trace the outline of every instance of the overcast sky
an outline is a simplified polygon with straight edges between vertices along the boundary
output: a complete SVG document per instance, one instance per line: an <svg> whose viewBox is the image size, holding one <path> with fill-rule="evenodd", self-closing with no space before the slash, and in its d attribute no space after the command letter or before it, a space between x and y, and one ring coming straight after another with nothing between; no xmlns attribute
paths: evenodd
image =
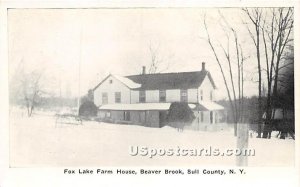
<svg viewBox="0 0 300 187"><path fill-rule="evenodd" d="M181 9L22 9L10 9L8 15L9 55L10 75L12 75L20 62L25 64L28 69L41 68L46 69L45 74L50 89L57 94L59 90L59 80L61 80L62 94L64 95L69 90L73 96L78 96L78 86L79 62L81 67L80 72L80 94L86 94L88 89L92 88L110 73L122 75L140 74L143 65L148 66L151 61L149 49L150 45L157 50L157 56L163 60L163 67L170 63L169 68L163 72L201 71L201 63L206 61L206 69L210 71L218 87L217 97L220 99L226 97L226 92L219 68L206 40L206 36L203 21L205 14L209 31L216 45L220 43L226 44L226 38L222 29L220 17L217 9L210 8L206 9ZM242 21L247 19L240 9L219 9L230 25L238 31L245 55L253 55L245 63L245 72L247 81L245 83L246 96L257 95L257 84L249 79L256 79L256 63L251 40ZM221 59L227 70L227 65L223 55ZM230 50L234 53L233 45Z"/></svg>

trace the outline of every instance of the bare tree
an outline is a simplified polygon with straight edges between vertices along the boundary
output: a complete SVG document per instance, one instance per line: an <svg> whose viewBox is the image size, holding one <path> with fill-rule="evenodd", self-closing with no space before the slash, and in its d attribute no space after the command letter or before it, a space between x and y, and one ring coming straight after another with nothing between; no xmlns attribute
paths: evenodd
<svg viewBox="0 0 300 187"><path fill-rule="evenodd" d="M41 102L41 99L43 92L41 89L41 82L42 72L36 71L32 71L32 72L25 74L24 72L23 77L22 81L21 79L22 85L22 90L23 96L27 110L27 114L30 118L32 114L34 109L39 102Z"/></svg>
<svg viewBox="0 0 300 187"><path fill-rule="evenodd" d="M290 45L292 46L288 46L287 50L284 54L283 60L284 62L280 68L280 73L278 77L278 95L277 100L274 101L275 108L276 107L278 107L282 109L283 117L283 123L281 126L277 126L277 130L280 131L280 137L281 139L285 139L286 135L290 134L293 139L295 139L294 135L295 131L295 126L294 113L293 111L295 106L294 99L294 46Z"/></svg>
<svg viewBox="0 0 300 187"><path fill-rule="evenodd" d="M276 100L278 96L278 77L282 68L283 60L283 54L285 50L287 45L292 41L291 36L292 31L293 33L293 17L294 13L292 8L273 8L269 9L255 8L250 8L246 9L243 9L249 19L251 24L253 25L254 31L249 28L247 23L247 28L256 50L257 64L258 68L259 82L258 88L259 94L259 120L258 137L261 137L262 126L261 128L263 111L262 108L262 102L261 98L263 89L262 87L263 81L262 83L263 69L266 73L267 87L267 92L266 96L267 98L265 110L266 112L265 119L265 123L263 131L263 138L269 138L272 130L272 126L271 121L274 116L272 112L274 109L274 100ZM262 68L262 58L265 62L265 69ZM263 48L261 50L261 43Z"/></svg>
<svg viewBox="0 0 300 187"><path fill-rule="evenodd" d="M274 116L275 112L271 112L274 110L274 102L278 97L278 79L281 68L282 70L283 55L288 44L292 41L291 36L292 31L293 33L293 25L294 21L293 16L294 16L294 12L293 8L273 8L266 12L265 17L271 15L270 21L265 18L263 26L261 28L263 34L263 38L265 55L267 70L267 79L268 83L267 88L266 118L266 120L263 132L263 138L271 138L272 125L271 121Z"/></svg>
<svg viewBox="0 0 300 187"><path fill-rule="evenodd" d="M151 42L148 47L151 61L150 61L148 73L151 74L156 73L160 73L168 70L170 67L171 66L170 59L171 57L172 59L173 55L169 55L168 59L164 58L166 57L160 54L160 45L154 46L153 42L152 44Z"/></svg>
<svg viewBox="0 0 300 187"><path fill-rule="evenodd" d="M256 8L248 9L246 8L242 10L245 12L254 28L254 32L249 28L248 24L246 24L250 36L256 49L257 66L258 78L258 116L259 114L258 119L259 119L258 124L258 138L261 138L262 128L263 105L262 102L262 75L261 56L260 42L261 34L261 28L263 16L262 15L262 9L260 8Z"/></svg>
<svg viewBox="0 0 300 187"><path fill-rule="evenodd" d="M243 69L245 58L240 44L238 38L238 36L234 28L229 25L223 15L219 12L222 19L226 24L227 29L230 29L229 33L225 31L225 29L223 26L223 30L226 35L227 41L225 49L224 44L220 44L220 47L222 50L227 62L229 74L229 79L226 75L226 73L224 70L224 65L221 61L222 55L217 52L215 45L212 41L211 36L210 36L206 22L206 18L204 18L204 24L207 36L207 41L213 53L217 63L220 69L224 83L226 88L227 94L232 112L232 116L234 124L234 135L237 136L237 124L243 121L243 104L244 78ZM230 44L235 46L235 50L236 54L232 55L230 52ZM233 82L235 81L233 75L235 72L238 76L237 83ZM230 36L234 36L234 40L230 40ZM233 66L233 63L237 65L236 70ZM234 56L236 60L232 60ZM236 88L237 85L237 90Z"/></svg>
<svg viewBox="0 0 300 187"><path fill-rule="evenodd" d="M42 96L46 93L43 89L43 77L44 71L41 69L27 70L25 69L23 60L22 60L16 69L16 70L10 81L10 102L19 105L25 105L27 112L27 117L31 117L36 106L41 102Z"/></svg>

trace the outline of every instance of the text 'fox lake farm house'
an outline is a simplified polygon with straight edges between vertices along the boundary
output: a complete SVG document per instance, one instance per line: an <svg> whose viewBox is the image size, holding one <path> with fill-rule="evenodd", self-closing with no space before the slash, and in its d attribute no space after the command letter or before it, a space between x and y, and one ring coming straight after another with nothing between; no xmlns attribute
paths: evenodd
<svg viewBox="0 0 300 187"><path fill-rule="evenodd" d="M192 111L194 112L195 118L189 128L196 130L217 130L223 127L221 121L224 121L224 108L215 102L215 95L216 85L209 71L205 70L205 64L203 61L201 70L192 72L166 73L162 73L146 74L146 69L144 66L142 73L138 75L122 76L110 74L99 83L93 90L93 96L94 104L99 108L98 117L103 120L115 123L120 123L133 124L159 128L166 124L166 119L170 106L172 102L187 102Z"/></svg>

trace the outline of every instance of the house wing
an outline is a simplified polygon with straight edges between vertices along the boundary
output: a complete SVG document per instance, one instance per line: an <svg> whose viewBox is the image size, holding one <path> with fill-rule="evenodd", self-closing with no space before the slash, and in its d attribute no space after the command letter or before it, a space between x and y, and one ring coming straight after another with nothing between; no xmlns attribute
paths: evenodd
<svg viewBox="0 0 300 187"><path fill-rule="evenodd" d="M211 83L214 89L217 89L216 85L210 73L210 72L207 71L207 76ZM202 81L200 85L201 87L201 85L203 81Z"/></svg>

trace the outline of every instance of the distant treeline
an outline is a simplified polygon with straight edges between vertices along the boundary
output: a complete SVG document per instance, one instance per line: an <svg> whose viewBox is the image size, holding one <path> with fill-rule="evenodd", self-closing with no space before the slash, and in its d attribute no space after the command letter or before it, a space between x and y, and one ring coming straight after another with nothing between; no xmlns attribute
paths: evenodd
<svg viewBox="0 0 300 187"><path fill-rule="evenodd" d="M70 98L52 97L44 97L39 99L39 102L36 102L35 108L46 109L51 109L49 110L56 108L65 107L72 108L77 107L77 98ZM25 103L22 101L24 100L16 100L13 102L10 103L13 104L21 106L25 106Z"/></svg>
<svg viewBox="0 0 300 187"><path fill-rule="evenodd" d="M256 124L259 122L259 113L258 97L256 96L254 96L250 98L244 98L244 102L242 116L242 120L241 120L243 123ZM230 105L230 102L227 100L221 100L216 103L218 103L223 106L224 106L225 110L225 111L227 114L227 122L230 123L234 123L234 121L232 118L232 113ZM263 98L263 103L265 103L266 98ZM237 100L236 102L238 102Z"/></svg>
<svg viewBox="0 0 300 187"><path fill-rule="evenodd" d="M244 98L243 105L242 118L241 122L242 121L243 123L256 124L259 122L259 117L260 119L259 113L258 96L254 96L249 98ZM292 93L288 95L283 94L278 96L276 100L274 100L274 108L279 108L287 110L294 110L294 100L293 93ZM230 102L227 100L221 100L216 103L218 103L224 107L227 114L227 122L229 123L233 123L231 107L230 106ZM267 97L262 97L263 111L265 111L267 101ZM238 100L235 102L239 102Z"/></svg>
<svg viewBox="0 0 300 187"><path fill-rule="evenodd" d="M47 98L43 98L41 102L37 104L37 107L41 108L45 108L45 109L49 108L64 107L68 107L72 108L77 107L77 98L66 98L54 97L51 97Z"/></svg>

